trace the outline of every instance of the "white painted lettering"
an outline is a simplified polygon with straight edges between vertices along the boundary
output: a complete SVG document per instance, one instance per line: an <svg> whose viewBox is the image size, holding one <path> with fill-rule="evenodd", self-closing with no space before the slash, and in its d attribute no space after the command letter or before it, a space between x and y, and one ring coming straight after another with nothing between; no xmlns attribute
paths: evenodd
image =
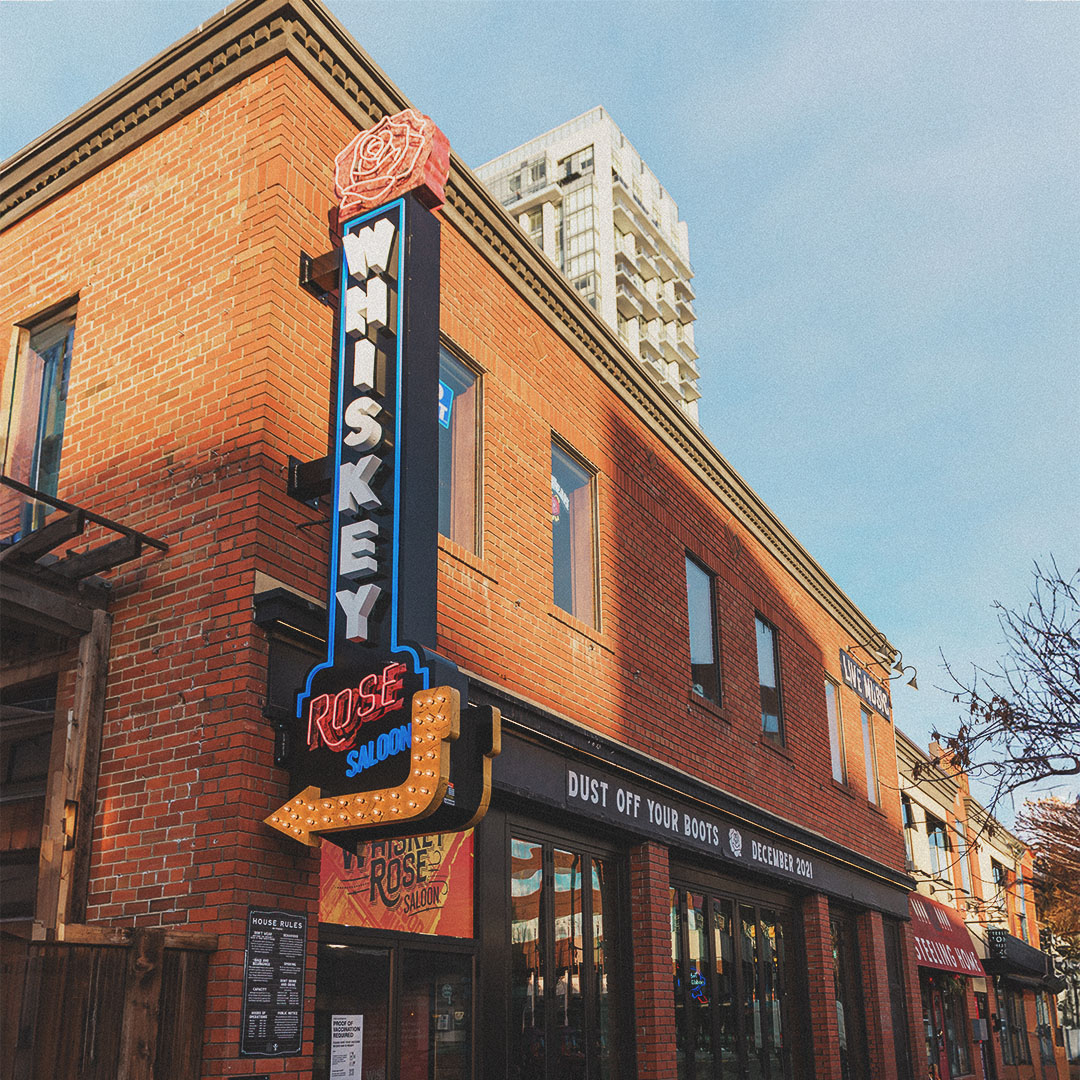
<svg viewBox="0 0 1080 1080"><path fill-rule="evenodd" d="M376 352L374 343L365 338L355 341L353 356L353 386L367 393L373 392L375 387L375 374Z"/></svg>
<svg viewBox="0 0 1080 1080"><path fill-rule="evenodd" d="M352 641L366 641L368 637L368 619L382 590L376 585L370 583L360 587L357 591L341 590L336 593L337 600L346 616L346 637Z"/></svg>
<svg viewBox="0 0 1080 1080"><path fill-rule="evenodd" d="M383 218L373 226L369 226L346 234L343 238L343 245L349 272L352 276L365 277L373 270L383 273L388 267L391 247L395 233L395 226L389 218Z"/></svg>
<svg viewBox="0 0 1080 1080"><path fill-rule="evenodd" d="M344 436L344 443L361 451L368 451L374 449L382 439L382 427L375 418L380 410L379 404L369 397L363 396L353 400L345 410L344 422L352 431Z"/></svg>
<svg viewBox="0 0 1080 1080"><path fill-rule="evenodd" d="M381 502L371 489L370 484L381 463L377 457L369 455L356 462L343 462L339 471L339 485L338 512L349 511L357 513L363 510L371 510L381 506Z"/></svg>
<svg viewBox="0 0 1080 1080"><path fill-rule="evenodd" d="M380 278L372 278L367 281L365 286L353 286L348 289L346 295L346 308L345 333L351 337L363 337L367 332L369 326L384 327L388 324L388 296L386 283Z"/></svg>
<svg viewBox="0 0 1080 1080"><path fill-rule="evenodd" d="M341 528L339 538L339 574L350 579L362 576L369 576L377 570L374 539L378 534L378 527L376 523L366 519L356 523L347 524Z"/></svg>

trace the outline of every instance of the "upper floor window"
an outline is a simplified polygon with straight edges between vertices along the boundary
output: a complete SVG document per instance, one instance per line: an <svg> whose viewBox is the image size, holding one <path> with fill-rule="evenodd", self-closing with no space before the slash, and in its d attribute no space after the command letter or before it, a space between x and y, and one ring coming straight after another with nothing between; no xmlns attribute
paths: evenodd
<svg viewBox="0 0 1080 1080"><path fill-rule="evenodd" d="M913 862L913 850L911 838L911 832L916 826L913 804L909 796L901 793L902 829L906 856L909 862Z"/></svg>
<svg viewBox="0 0 1080 1080"><path fill-rule="evenodd" d="M1030 942L1026 904L1026 886L1022 870L1018 867L1016 875L1016 912L1019 934L1023 941Z"/></svg>
<svg viewBox="0 0 1080 1080"><path fill-rule="evenodd" d="M956 821L956 829L958 836L958 857L962 889L970 895L972 893L971 880L968 860L969 856L969 851L964 822L959 817Z"/></svg>
<svg viewBox="0 0 1080 1080"><path fill-rule="evenodd" d="M542 207L536 207L528 212L527 221L527 226L530 240L533 244L542 249L543 247L543 212Z"/></svg>
<svg viewBox="0 0 1080 1080"><path fill-rule="evenodd" d="M950 847L947 828L944 822L927 814L927 832L930 855L931 871L934 877L950 880Z"/></svg>
<svg viewBox="0 0 1080 1080"><path fill-rule="evenodd" d="M839 688L831 679L825 678L825 692L829 729L832 776L835 781L842 784L847 784L846 757L843 735Z"/></svg>
<svg viewBox="0 0 1080 1080"><path fill-rule="evenodd" d="M474 553L478 547L478 421L478 379L474 372L443 347L440 351L439 422L439 532Z"/></svg>
<svg viewBox="0 0 1080 1080"><path fill-rule="evenodd" d="M6 386L3 473L48 495L57 496L75 320L74 309L69 308L32 326L19 329L14 369ZM23 530L35 529L42 524L47 507L40 502L28 507L17 527Z"/></svg>
<svg viewBox="0 0 1080 1080"><path fill-rule="evenodd" d="M686 568L692 689L694 693L718 705L721 703L721 685L715 600L714 577L687 555Z"/></svg>
<svg viewBox="0 0 1080 1080"><path fill-rule="evenodd" d="M596 626L595 574L596 556L594 518L594 475L557 443L552 441L551 493L553 572L554 603L559 607L590 626Z"/></svg>
<svg viewBox="0 0 1080 1080"><path fill-rule="evenodd" d="M757 615L756 620L756 635L762 729L763 735L783 744L784 737L780 683L780 667L776 627Z"/></svg>
<svg viewBox="0 0 1080 1080"><path fill-rule="evenodd" d="M991 858L991 873L994 890L993 903L1000 916L1007 912L1008 873L1004 865Z"/></svg>
<svg viewBox="0 0 1080 1080"><path fill-rule="evenodd" d="M867 788L868 798L873 804L880 805L880 791L876 749L876 742L873 727L873 719L869 710L864 707L861 710L861 715Z"/></svg>

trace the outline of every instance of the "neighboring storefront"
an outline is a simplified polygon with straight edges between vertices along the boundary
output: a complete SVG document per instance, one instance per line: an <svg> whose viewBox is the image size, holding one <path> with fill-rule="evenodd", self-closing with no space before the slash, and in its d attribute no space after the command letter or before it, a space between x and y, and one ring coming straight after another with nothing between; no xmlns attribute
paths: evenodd
<svg viewBox="0 0 1080 1080"><path fill-rule="evenodd" d="M952 1080L975 1073L974 1057L979 1054L986 1063L984 1044L989 1040L989 1029L985 1016L969 1019L968 994L986 996L985 972L963 919L954 909L925 896L913 894L910 899L911 921L918 966L927 1067L941 1080Z"/></svg>
<svg viewBox="0 0 1080 1080"><path fill-rule="evenodd" d="M1030 887L1032 852L971 797L967 778L960 770L948 768L939 747L931 745L937 764L903 733L897 731L897 754L908 865L921 890L910 897L911 927L918 964L926 1065L937 1080L973 1076L980 1080L1064 1080L1068 1066L1053 995L1063 984L1055 975L1050 956L1033 945L1041 937Z"/></svg>

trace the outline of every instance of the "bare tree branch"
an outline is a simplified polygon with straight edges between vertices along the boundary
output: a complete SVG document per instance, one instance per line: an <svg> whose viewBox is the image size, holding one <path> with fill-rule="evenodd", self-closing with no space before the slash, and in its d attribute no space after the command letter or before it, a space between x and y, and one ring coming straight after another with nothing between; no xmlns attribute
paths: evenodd
<svg viewBox="0 0 1080 1080"><path fill-rule="evenodd" d="M1080 568L1065 577L1052 557L1046 570L1036 562L1030 602L1025 610L1012 610L997 602L995 606L1008 648L1005 656L993 670L973 665L970 676L964 679L945 659L945 666L952 683L953 700L964 709L953 732L933 732L944 753L933 764L949 761L957 768L986 782L992 790L991 812L1002 797L1018 789L1047 779L1080 775Z"/></svg>

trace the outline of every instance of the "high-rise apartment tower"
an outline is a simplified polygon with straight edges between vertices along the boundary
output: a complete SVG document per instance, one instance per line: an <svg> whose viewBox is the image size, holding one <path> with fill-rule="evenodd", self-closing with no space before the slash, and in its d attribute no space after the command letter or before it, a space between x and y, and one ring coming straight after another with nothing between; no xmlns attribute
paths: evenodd
<svg viewBox="0 0 1080 1080"><path fill-rule="evenodd" d="M527 233L616 332L674 402L696 422L699 378L693 328L695 318L686 222L679 220L677 205L604 109L597 107L477 168L476 172Z"/></svg>

